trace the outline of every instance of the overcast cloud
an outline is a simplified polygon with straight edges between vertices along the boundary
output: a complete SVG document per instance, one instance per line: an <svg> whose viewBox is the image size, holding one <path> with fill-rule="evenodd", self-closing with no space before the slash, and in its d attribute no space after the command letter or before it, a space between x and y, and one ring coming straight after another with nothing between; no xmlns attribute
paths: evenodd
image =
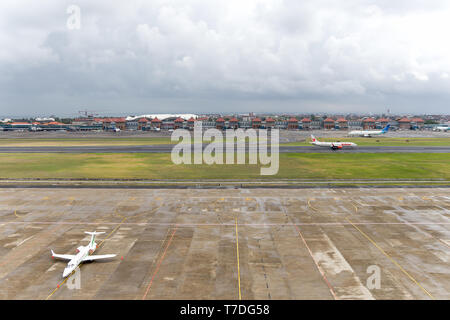
<svg viewBox="0 0 450 320"><path fill-rule="evenodd" d="M50 0L32 1L2 0L0 4L0 116L15 115L50 115L72 116L82 109L94 110L107 114L118 114L184 112L313 112L384 112L387 108L400 113L449 113L450 91L450 1L416 0L348 0L338 1L262 0L98 1L72 1ZM81 8L81 28L73 31L67 28L67 7L73 3Z"/></svg>

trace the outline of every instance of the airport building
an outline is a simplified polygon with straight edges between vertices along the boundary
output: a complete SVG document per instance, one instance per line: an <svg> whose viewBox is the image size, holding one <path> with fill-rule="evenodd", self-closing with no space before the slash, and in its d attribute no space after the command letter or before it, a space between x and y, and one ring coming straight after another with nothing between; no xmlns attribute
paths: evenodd
<svg viewBox="0 0 450 320"><path fill-rule="evenodd" d="M221 130L240 128L294 130L370 130L383 128L389 123L393 129L408 130L421 130L426 129L425 120L420 117L405 117L389 118L383 117L375 118L371 117L359 118L349 116L325 117L298 117L290 115L278 116L256 116L250 113L249 115L217 116L192 116L184 118L180 116L154 117L145 116L129 118L121 117L108 117L102 118L86 117L72 119L70 123L63 123L56 121L35 121L11 120L0 122L0 131L56 131L60 130L73 131L119 131L123 130L136 131L146 131L173 130L183 128L193 130L195 122L201 121L203 129L215 128Z"/></svg>

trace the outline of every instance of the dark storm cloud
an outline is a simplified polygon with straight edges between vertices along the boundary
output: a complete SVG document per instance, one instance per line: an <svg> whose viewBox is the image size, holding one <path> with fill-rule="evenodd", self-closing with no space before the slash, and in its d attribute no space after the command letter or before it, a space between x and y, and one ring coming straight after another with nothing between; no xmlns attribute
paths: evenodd
<svg viewBox="0 0 450 320"><path fill-rule="evenodd" d="M398 112L446 112L450 99L450 50L446 33L450 26L450 11L446 1L343 1L283 1L279 0L223 1L94 1L55 1L33 2L4 1L0 5L0 115L42 115L49 114L74 115L80 107L113 113L231 111L287 111L298 112L325 111L329 112L384 111L388 108ZM69 15L65 12L71 3L81 8L81 30L69 30L65 24Z"/></svg>

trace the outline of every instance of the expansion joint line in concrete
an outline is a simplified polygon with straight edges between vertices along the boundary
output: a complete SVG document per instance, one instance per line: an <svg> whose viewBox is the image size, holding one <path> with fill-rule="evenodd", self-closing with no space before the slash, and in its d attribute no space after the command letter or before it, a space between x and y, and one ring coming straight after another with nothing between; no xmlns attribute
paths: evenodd
<svg viewBox="0 0 450 320"><path fill-rule="evenodd" d="M166 253L169 247L178 228L178 225L176 225L174 229L162 255L160 259L159 260L151 279L142 298L142 300L145 300L151 287L156 275L158 272L163 260L164 260Z"/></svg>
<svg viewBox="0 0 450 320"><path fill-rule="evenodd" d="M350 220L347 217L346 220L356 229L368 240L380 251L393 263L411 280L425 292L430 298L434 300L435 299L431 293L426 290L415 278L411 275L394 259L387 253L373 240Z"/></svg>
<svg viewBox="0 0 450 320"><path fill-rule="evenodd" d="M335 300L338 300L338 297L336 295L332 286L328 280L325 274L325 273L316 260L313 255L311 250L303 236L298 226L292 222L290 224L294 226L303 243L307 249L316 267L321 275L323 280L326 284L332 296ZM283 204L281 204L281 208L289 221L289 217L285 208ZM311 208L309 201L313 199L308 199L308 204Z"/></svg>
<svg viewBox="0 0 450 320"><path fill-rule="evenodd" d="M326 276L325 273L316 260L313 255L311 250L302 234L299 229L297 225L294 224L295 229L296 227L297 232L301 238L311 257L313 261L320 273L324 281L328 287L330 292L332 296L335 300L338 300L338 298L335 293L333 288Z"/></svg>

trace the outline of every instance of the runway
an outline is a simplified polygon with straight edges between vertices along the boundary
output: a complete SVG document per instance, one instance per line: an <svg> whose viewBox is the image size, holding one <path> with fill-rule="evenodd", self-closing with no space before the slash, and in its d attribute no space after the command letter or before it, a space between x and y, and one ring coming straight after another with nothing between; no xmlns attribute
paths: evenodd
<svg viewBox="0 0 450 320"><path fill-rule="evenodd" d="M27 147L0 147L0 153L170 153L175 145L168 144L166 145L124 146L71 146L67 147L51 146ZM390 146L365 146L353 148L343 149L337 151L333 151L329 148L310 146L279 146L279 153L328 153L332 152L345 153L450 153L450 146L412 146L408 147Z"/></svg>

